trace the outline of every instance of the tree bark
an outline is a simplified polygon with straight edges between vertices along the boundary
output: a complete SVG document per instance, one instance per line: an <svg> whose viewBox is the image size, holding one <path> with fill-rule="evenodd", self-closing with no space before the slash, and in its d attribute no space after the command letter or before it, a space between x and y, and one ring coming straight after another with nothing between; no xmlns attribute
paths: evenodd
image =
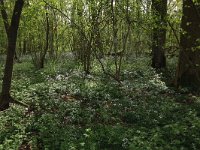
<svg viewBox="0 0 200 150"><path fill-rule="evenodd" d="M13 61L15 53L16 48L17 34L18 31L20 18L22 10L24 4L24 0L17 0L15 3L14 9L11 21L8 32L8 40L7 55L5 67L4 72L3 82L2 86L2 90L0 100L0 111L4 110L8 108L9 108L9 103L14 101L12 97L10 95L11 82L13 69ZM1 7L3 3L3 0L0 1ZM7 20L6 21L4 17L4 22L8 23ZM4 8L3 7L4 12L6 12ZM5 28L7 28L6 26Z"/></svg>
<svg viewBox="0 0 200 150"><path fill-rule="evenodd" d="M175 83L177 87L179 86L194 87L199 89L200 83L200 20L199 16L200 8L200 2L194 2L191 0L183 0L183 13L181 25L182 30L181 35L180 42L180 46L179 63L177 68L176 79L176 83Z"/></svg>
<svg viewBox="0 0 200 150"><path fill-rule="evenodd" d="M49 20L49 16L48 12L46 12L46 43L44 51L42 54L41 59L40 57L40 62L38 67L40 68L38 69L44 68L44 64L46 55L49 48L49 33L50 29ZM46 11L49 11L48 10L47 5L46 7Z"/></svg>
<svg viewBox="0 0 200 150"><path fill-rule="evenodd" d="M27 42L24 38L23 43L23 50L22 54L25 55L26 55L27 47Z"/></svg>
<svg viewBox="0 0 200 150"><path fill-rule="evenodd" d="M165 52L164 48L166 39L166 30L167 22L166 24L167 8L167 0L152 0L152 9L154 20L153 34L152 53L153 54L152 59L152 67L158 69L165 68L166 66L166 61Z"/></svg>
<svg viewBox="0 0 200 150"><path fill-rule="evenodd" d="M9 26L11 25L9 25L7 12L6 12L4 4L4 0L0 0L1 13L3 20L4 25L7 36L8 38L9 30Z"/></svg>

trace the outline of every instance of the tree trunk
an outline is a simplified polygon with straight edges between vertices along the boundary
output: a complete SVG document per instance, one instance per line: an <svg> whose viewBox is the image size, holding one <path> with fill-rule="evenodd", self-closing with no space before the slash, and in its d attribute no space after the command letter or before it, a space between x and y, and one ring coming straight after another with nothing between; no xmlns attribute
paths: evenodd
<svg viewBox="0 0 200 150"><path fill-rule="evenodd" d="M40 61L38 65L39 65L38 68L40 69L44 68L44 64L46 55L49 47L49 33L50 29L49 20L49 16L48 12L47 12L46 13L46 43L44 51L42 54L41 59L40 57ZM48 11L48 9L46 5L46 10Z"/></svg>
<svg viewBox="0 0 200 150"><path fill-rule="evenodd" d="M23 50L22 54L25 55L26 55L27 47L27 41L25 40L23 40Z"/></svg>
<svg viewBox="0 0 200 150"><path fill-rule="evenodd" d="M11 21L11 25L9 26L8 35L8 40L7 55L5 67L3 80L1 97L0 98L0 111L4 110L8 108L9 108L9 103L14 101L10 95L11 81L12 77L13 65L13 61L15 53L16 47L17 35L19 24L21 14L24 3L24 0L17 0L15 3L14 9ZM3 3L2 0L1 0L1 4ZM8 23L5 19L4 22L6 22Z"/></svg>
<svg viewBox="0 0 200 150"><path fill-rule="evenodd" d="M200 13L200 2L196 2L196 3L191 0L183 0L183 15L181 25L182 31L180 41L180 48L181 48L179 56L179 62L177 70L176 79L176 83L175 83L177 87L180 86L192 87L199 88L200 84Z"/></svg>
<svg viewBox="0 0 200 150"><path fill-rule="evenodd" d="M3 20L6 33L8 39L9 35L9 31L10 25L9 24L8 17L7 13L5 9L4 2L5 1L1 0L0 3L1 8L2 6L1 13ZM17 62L18 61L18 57L16 51L15 52L14 58Z"/></svg>
<svg viewBox="0 0 200 150"><path fill-rule="evenodd" d="M8 21L8 17L7 13L5 9L4 2L3 0L0 0L1 16L2 15L4 25L7 37L8 37L9 31L9 26L10 26Z"/></svg>
<svg viewBox="0 0 200 150"><path fill-rule="evenodd" d="M152 9L155 25L154 23L153 32L152 55L153 53L152 60L152 67L158 69L165 68L166 66L166 61L165 52L164 48L166 39L166 30L167 22L166 24L167 8L167 0L152 0Z"/></svg>

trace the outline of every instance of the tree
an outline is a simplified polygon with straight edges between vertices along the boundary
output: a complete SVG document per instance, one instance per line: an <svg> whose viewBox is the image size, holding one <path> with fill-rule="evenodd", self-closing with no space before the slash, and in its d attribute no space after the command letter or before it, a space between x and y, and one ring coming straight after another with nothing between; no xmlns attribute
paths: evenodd
<svg viewBox="0 0 200 150"><path fill-rule="evenodd" d="M5 9L3 0L0 0L1 12L5 27L6 31L8 32L7 35L8 42L7 51L7 55L4 73L2 88L2 90L0 98L0 111L4 110L8 108L9 108L9 104L12 102L17 102L11 97L10 93L11 85L12 74L13 68L13 61L15 53L16 48L17 34L19 26L20 18L22 11L23 6L24 4L24 0L16 0L12 16L11 23L9 26L8 20L8 16Z"/></svg>
<svg viewBox="0 0 200 150"><path fill-rule="evenodd" d="M40 57L40 60L38 66L37 66L39 69L44 68L45 57L49 48L49 34L50 28L49 19L48 8L49 7L45 6L46 8L46 12L47 10L46 15L46 42L44 50Z"/></svg>
<svg viewBox="0 0 200 150"><path fill-rule="evenodd" d="M181 25L182 30L181 34L180 43L180 47L179 62L177 70L176 79L176 86L189 86L198 87L200 84L200 2L193 2L193 0L183 0L183 13Z"/></svg>
<svg viewBox="0 0 200 150"><path fill-rule="evenodd" d="M166 66L166 61L165 52L164 48L166 39L166 25L167 7L167 0L152 0L152 9L154 21L152 45L152 55L153 53L152 62L152 67L158 69L167 67Z"/></svg>

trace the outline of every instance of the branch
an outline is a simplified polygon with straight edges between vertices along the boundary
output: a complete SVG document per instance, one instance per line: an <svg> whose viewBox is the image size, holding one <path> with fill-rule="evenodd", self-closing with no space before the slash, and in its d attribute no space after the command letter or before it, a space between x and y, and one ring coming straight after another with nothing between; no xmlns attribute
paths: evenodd
<svg viewBox="0 0 200 150"><path fill-rule="evenodd" d="M4 5L4 1L2 0L0 0L0 4L1 14L3 19L4 25L6 31L7 37L9 33L10 24L9 26L8 16Z"/></svg>
<svg viewBox="0 0 200 150"><path fill-rule="evenodd" d="M168 25L169 25L173 32L179 46L180 46L180 41L175 29L174 30L172 23L171 25L170 21L167 20Z"/></svg>
<svg viewBox="0 0 200 150"><path fill-rule="evenodd" d="M112 74L111 74L105 70L105 68L102 62L98 56L99 55L95 52L97 51L94 51L95 56L99 63L100 63L102 70L104 74L109 76L119 83L121 86L121 81Z"/></svg>
<svg viewBox="0 0 200 150"><path fill-rule="evenodd" d="M26 104L22 102L18 101L14 99L10 96L9 99L10 103L16 104L21 106L29 108L27 107L30 107Z"/></svg>
<svg viewBox="0 0 200 150"><path fill-rule="evenodd" d="M82 29L83 28L78 25L71 19L70 18L69 16L56 7L50 4L44 0L43 1L44 3L52 9L56 10L57 11L65 17L71 22L74 24L74 25L81 33L85 38L88 42L89 41L85 33Z"/></svg>

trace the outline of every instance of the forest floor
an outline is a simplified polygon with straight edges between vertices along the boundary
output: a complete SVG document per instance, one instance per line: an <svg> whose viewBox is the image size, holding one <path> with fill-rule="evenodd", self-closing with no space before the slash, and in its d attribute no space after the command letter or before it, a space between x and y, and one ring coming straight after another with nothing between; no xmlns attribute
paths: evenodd
<svg viewBox="0 0 200 150"><path fill-rule="evenodd" d="M82 72L81 68L72 61L60 62L49 62L44 70L36 70L28 60L15 64L14 68L12 90L12 94L14 98L29 105L31 108L24 108L13 104L8 110L0 113L0 150L17 150L15 149L28 150L93 150L196 150L200 149L200 97L191 92L186 88L176 90L167 86L164 81L168 81L168 77L172 76L173 72L168 71L168 75L157 74L156 71L149 66L148 59L144 58L140 58L124 65L122 73L122 84L120 85L115 81L107 77L101 72L101 68L97 65L93 67L93 74L85 76ZM1 67L1 77L3 75Z"/></svg>

